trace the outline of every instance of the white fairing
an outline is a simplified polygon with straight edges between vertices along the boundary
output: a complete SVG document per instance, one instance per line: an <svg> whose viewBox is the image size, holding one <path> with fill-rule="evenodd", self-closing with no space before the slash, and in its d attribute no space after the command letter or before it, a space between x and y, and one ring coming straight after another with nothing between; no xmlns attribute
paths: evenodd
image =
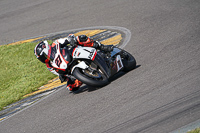
<svg viewBox="0 0 200 133"><path fill-rule="evenodd" d="M55 54L55 58L54 59L51 63L51 65L55 68L63 70L66 70L68 65L67 66L68 63L63 57L60 52L60 47L57 43L56 48L57 46L57 53Z"/></svg>
<svg viewBox="0 0 200 133"><path fill-rule="evenodd" d="M76 47L72 54L73 58L82 58L87 59L94 60L95 57L97 53L96 49L91 47L83 47L80 46Z"/></svg>
<svg viewBox="0 0 200 133"><path fill-rule="evenodd" d="M78 58L85 59L94 60L97 53L96 49L95 48L87 47L83 47L80 46L76 47L72 54L73 58ZM76 65L72 68L71 73L73 73L73 70L77 67L83 69L85 69L89 67L84 63L86 62L82 61L80 63Z"/></svg>
<svg viewBox="0 0 200 133"><path fill-rule="evenodd" d="M86 65L87 64L83 61L80 62L80 63L76 65L72 68L71 72L71 74L76 67L83 69L85 69L89 67L90 66Z"/></svg>

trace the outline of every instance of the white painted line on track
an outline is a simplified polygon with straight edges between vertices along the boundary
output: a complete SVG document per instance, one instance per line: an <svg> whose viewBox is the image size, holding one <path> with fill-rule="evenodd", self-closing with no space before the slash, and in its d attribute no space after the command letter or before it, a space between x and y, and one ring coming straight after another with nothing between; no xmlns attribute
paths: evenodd
<svg viewBox="0 0 200 133"><path fill-rule="evenodd" d="M32 104L31 104L28 106L19 111L18 111L15 113L7 117L0 121L0 123L8 119L9 118L10 118L25 110L31 107L45 99L58 92L63 89L65 89L65 87L61 87L61 89L59 89L44 97L40 99Z"/></svg>

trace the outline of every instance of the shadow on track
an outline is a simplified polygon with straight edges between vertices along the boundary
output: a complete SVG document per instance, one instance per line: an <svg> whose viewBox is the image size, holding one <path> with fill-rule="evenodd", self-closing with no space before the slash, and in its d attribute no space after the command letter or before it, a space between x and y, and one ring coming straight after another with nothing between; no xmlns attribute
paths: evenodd
<svg viewBox="0 0 200 133"><path fill-rule="evenodd" d="M99 89L103 87L94 87L86 85L85 85L81 87L76 91L72 92L74 94L78 94L82 93L86 91L91 92ZM129 72L124 72L122 71L118 73L114 75L114 76L109 79L110 83L111 83L115 80L123 76ZM142 65L137 65L135 69L131 70L132 71L140 67Z"/></svg>

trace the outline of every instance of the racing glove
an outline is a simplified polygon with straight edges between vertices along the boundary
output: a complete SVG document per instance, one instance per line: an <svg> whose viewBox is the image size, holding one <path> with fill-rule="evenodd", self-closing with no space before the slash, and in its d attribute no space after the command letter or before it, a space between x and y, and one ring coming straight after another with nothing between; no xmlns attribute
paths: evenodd
<svg viewBox="0 0 200 133"><path fill-rule="evenodd" d="M104 45L97 41L94 41L93 47L100 50L105 52L109 52L113 51L114 46L112 45Z"/></svg>
<svg viewBox="0 0 200 133"><path fill-rule="evenodd" d="M69 37L58 39L58 41L61 45L63 47L69 44L72 46L76 46L77 44L77 42L75 37L72 33L71 35L67 36Z"/></svg>

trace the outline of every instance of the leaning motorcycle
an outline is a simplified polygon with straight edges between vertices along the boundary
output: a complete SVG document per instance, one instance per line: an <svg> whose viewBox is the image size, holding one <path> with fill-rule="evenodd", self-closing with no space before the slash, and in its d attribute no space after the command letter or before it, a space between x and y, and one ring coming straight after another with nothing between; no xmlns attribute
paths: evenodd
<svg viewBox="0 0 200 133"><path fill-rule="evenodd" d="M114 48L112 52L107 52L101 51L91 47L84 47L80 46L72 47L66 47L62 48L58 45L57 44L56 49L51 50L53 56L52 65L58 73L69 76L73 76L77 79L86 84L90 86L99 87L105 86L106 85L110 83L109 80L112 76L121 71L123 71L127 72L135 68L136 68L136 61L134 57L129 53L121 48L115 47Z"/></svg>

